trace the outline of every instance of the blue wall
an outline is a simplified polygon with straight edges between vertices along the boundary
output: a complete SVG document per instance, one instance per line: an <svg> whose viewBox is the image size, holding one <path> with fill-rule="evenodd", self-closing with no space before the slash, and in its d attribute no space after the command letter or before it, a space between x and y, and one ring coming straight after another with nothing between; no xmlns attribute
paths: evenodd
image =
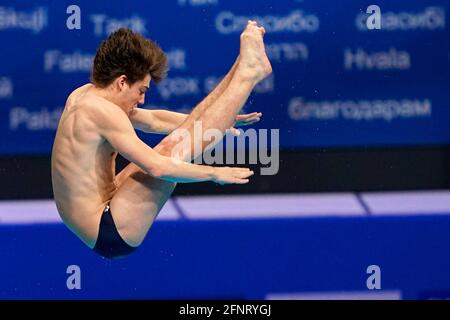
<svg viewBox="0 0 450 320"><path fill-rule="evenodd" d="M62 225L0 226L1 255L0 274L0 299L7 299L156 299L194 299L203 298L226 299L264 299L268 294L283 293L354 291L367 293L366 281L369 276L365 271L369 265L378 265L381 269L381 290L386 291L400 291L402 299L448 298L450 294L450 255L448 254L450 215L431 216L297 219L240 220L218 221L157 221L140 249L126 259L112 261L104 260L85 247ZM66 285L68 265L78 265L81 270L81 290L68 290Z"/></svg>
<svg viewBox="0 0 450 320"><path fill-rule="evenodd" d="M169 55L171 67L169 78L159 86L150 90L146 106L188 111L204 96L233 63L239 47L239 34L247 18L256 18L267 28L266 42L275 73L257 88L246 107L245 111L263 111L264 118L257 128L280 128L281 146L285 148L446 144L450 143L449 109L450 89L449 32L447 14L449 6L445 0L396 2L377 0L382 12L382 30L368 30L365 22L367 1L347 0L337 2L321 1L267 0L232 1L214 0L127 1L125 9L120 1L98 2L81 0L76 2L81 10L81 30L69 30L66 26L68 1L47 1L21 2L5 0L0 5L0 89L0 154L46 154L50 152L56 125L67 94L76 87L88 81L91 60L100 41L118 26L128 26L156 40ZM151 145L157 142L158 137L144 136Z"/></svg>

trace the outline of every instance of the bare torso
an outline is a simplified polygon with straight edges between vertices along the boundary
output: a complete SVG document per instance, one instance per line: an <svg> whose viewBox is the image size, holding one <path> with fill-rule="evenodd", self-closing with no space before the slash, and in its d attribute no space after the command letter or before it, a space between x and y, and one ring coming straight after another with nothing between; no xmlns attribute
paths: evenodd
<svg viewBox="0 0 450 320"><path fill-rule="evenodd" d="M51 166L54 197L59 214L68 227L82 239L91 249L95 244L98 232L98 227L102 212L114 194L117 188L114 181L115 177L115 161L117 154L111 145L98 134L94 108L102 108L100 98L86 92L93 86L89 84L76 89L69 97L59 123L53 147Z"/></svg>

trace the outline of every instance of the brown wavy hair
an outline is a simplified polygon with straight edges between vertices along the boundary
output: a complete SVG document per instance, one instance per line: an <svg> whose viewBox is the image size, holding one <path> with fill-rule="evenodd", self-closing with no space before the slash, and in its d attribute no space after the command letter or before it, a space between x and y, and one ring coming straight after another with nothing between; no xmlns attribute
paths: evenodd
<svg viewBox="0 0 450 320"><path fill-rule="evenodd" d="M110 34L108 38L102 42L97 51L94 59L91 77L91 82L95 85L103 88L109 85L119 76L126 75L128 84L132 84L138 81L144 79L148 73L156 84L166 77L168 68L167 65L167 57L161 48L154 42L127 28L121 28Z"/></svg>

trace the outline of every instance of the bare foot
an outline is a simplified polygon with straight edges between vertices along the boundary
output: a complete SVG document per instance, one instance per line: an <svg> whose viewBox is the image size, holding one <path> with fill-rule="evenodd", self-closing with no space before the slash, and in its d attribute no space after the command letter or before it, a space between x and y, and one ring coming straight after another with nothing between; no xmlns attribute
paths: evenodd
<svg viewBox="0 0 450 320"><path fill-rule="evenodd" d="M272 68L269 60L267 56L263 40L263 37L265 32L264 28L257 26L256 22L252 21L249 21L246 28L241 35L241 40L240 57L238 69L241 73L243 75L259 82L272 73Z"/></svg>

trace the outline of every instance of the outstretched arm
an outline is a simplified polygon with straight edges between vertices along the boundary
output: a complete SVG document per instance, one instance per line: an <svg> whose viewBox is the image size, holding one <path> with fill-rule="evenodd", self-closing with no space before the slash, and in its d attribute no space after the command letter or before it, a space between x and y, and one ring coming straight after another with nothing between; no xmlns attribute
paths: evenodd
<svg viewBox="0 0 450 320"><path fill-rule="evenodd" d="M174 130L178 127L184 122L188 115L182 113L174 112L166 110L151 110L139 108L135 108L130 112L129 117L132 123L133 127L142 131L152 133L164 134L168 134Z"/></svg>
<svg viewBox="0 0 450 320"><path fill-rule="evenodd" d="M149 109L136 108L130 113L129 117L133 125L133 127L145 132L164 134L168 134L180 126L185 121L188 116L187 114L165 110L147 110ZM237 127L249 125L259 121L263 113L254 112L249 114L239 115L236 118L235 126ZM232 133L235 133L236 129L232 128Z"/></svg>
<svg viewBox="0 0 450 320"><path fill-rule="evenodd" d="M178 159L164 156L154 150L139 139L125 113L118 107L111 103L105 103L105 107L96 109L96 113L94 117L97 121L100 135L110 143L113 147L116 150L129 161L134 163L147 173L157 178L168 181L175 182L190 182L213 181L220 184L233 183L243 184L249 182L248 178L254 173L246 168L215 167L191 164Z"/></svg>

